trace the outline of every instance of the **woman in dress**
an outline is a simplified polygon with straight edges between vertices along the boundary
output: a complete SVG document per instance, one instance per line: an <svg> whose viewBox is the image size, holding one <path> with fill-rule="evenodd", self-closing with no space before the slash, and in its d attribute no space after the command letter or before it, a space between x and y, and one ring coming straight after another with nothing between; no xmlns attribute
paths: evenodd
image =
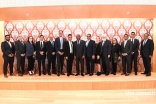
<svg viewBox="0 0 156 104"><path fill-rule="evenodd" d="M35 58L34 60L36 52L35 51L35 45L33 41L33 37L31 36L29 37L28 38L28 42L26 44L26 54L28 61L28 68L29 74L31 77L34 73L33 68L34 70L34 64Z"/></svg>
<svg viewBox="0 0 156 104"><path fill-rule="evenodd" d="M96 38L96 46L95 50L96 48L95 55L95 63L97 67L98 70L97 75L98 76L102 75L101 74L101 71L100 58L102 50L101 47L102 45L100 41L100 37L98 35Z"/></svg>
<svg viewBox="0 0 156 104"><path fill-rule="evenodd" d="M116 75L117 67L117 63L120 59L121 52L120 54L120 52L121 48L119 44L118 43L117 39L115 38L113 38L112 41L111 55L112 67L112 73L110 74Z"/></svg>

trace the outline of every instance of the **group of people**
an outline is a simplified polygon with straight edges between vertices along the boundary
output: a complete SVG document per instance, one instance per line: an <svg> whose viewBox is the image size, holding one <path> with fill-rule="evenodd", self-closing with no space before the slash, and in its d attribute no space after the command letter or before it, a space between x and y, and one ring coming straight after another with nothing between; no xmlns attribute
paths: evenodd
<svg viewBox="0 0 156 104"><path fill-rule="evenodd" d="M53 35L49 35L49 41L45 42L44 40L44 36L40 34L40 39L38 42L34 43L33 41L33 37L31 36L28 37L28 41L25 43L22 39L22 37L20 33L18 39L15 43L11 42L10 41L10 35L5 35L5 37L6 41L2 42L1 47L3 54L4 64L3 69L5 78L8 78L7 73L7 68L9 63L10 71L10 76L14 76L13 69L14 56L16 55L17 61L17 71L19 76L23 76L25 72L24 68L25 64L25 59L27 56L28 62L28 72L31 77L34 73L34 65L35 59L37 60L38 64L38 73L40 77L42 73L46 76L45 63L46 56L48 60L48 64L47 71L48 75L55 74L57 74L57 76L64 75L63 68L64 58L67 62L67 76L74 75L72 72L72 65L74 58L76 61L76 72L75 76L79 75L84 76L84 61L86 61L86 71L85 75L87 75L92 76L94 72L94 68L96 63L98 69L97 76L99 76L104 73L107 77L110 73L110 66L109 64L111 60L112 66L112 70L111 74L112 74L116 75L117 69L117 64L122 58L122 69L123 73L120 75L123 75L128 76L132 71L132 64L134 61L134 69L135 75L137 75L138 69L137 65L137 61L139 53L138 51L140 45L140 54L143 60L145 71L141 74L145 74L147 76L151 76L151 59L153 54L154 46L153 40L149 39L148 40L149 34L145 33L144 38L141 42L141 44L139 44L139 40L135 38L135 32L132 32L129 40L129 35L127 34L124 35L124 39L120 46L116 38L113 38L112 41L108 40L106 34L102 34L101 36L97 36L95 41L91 39L91 34L87 34L87 41L85 41L81 40L81 38L80 34L76 34L76 40L74 43L72 40L72 34L68 34L68 39L63 38L63 31L59 29L59 37L56 38L55 41ZM57 60L57 72L56 69L56 58ZM79 68L79 67L79 63L81 67L81 72ZM103 69L103 71L100 70Z"/></svg>

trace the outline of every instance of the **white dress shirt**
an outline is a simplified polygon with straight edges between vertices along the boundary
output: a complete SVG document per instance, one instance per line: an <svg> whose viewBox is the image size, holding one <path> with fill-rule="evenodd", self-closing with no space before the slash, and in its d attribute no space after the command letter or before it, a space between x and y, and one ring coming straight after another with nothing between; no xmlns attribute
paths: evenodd
<svg viewBox="0 0 156 104"><path fill-rule="evenodd" d="M60 37L60 49L63 49L63 37Z"/></svg>
<svg viewBox="0 0 156 104"><path fill-rule="evenodd" d="M126 46L127 40L125 40L124 43L124 48Z"/></svg>
<svg viewBox="0 0 156 104"><path fill-rule="evenodd" d="M87 40L86 45L87 48L89 42L91 41L89 40Z"/></svg>
<svg viewBox="0 0 156 104"><path fill-rule="evenodd" d="M73 46L72 41L69 41L70 53L73 53Z"/></svg>

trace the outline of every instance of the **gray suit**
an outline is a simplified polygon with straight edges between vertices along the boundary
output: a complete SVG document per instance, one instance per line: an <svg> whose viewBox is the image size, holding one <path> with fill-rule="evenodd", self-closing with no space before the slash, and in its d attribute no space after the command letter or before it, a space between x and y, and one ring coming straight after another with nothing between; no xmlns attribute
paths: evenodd
<svg viewBox="0 0 156 104"><path fill-rule="evenodd" d="M82 56L85 56L85 41L82 40L81 39L79 44L78 41L75 41L74 44L75 44L74 55L76 58L76 66L77 74L79 74L79 61L81 64L81 75L84 71L84 59L82 59Z"/></svg>

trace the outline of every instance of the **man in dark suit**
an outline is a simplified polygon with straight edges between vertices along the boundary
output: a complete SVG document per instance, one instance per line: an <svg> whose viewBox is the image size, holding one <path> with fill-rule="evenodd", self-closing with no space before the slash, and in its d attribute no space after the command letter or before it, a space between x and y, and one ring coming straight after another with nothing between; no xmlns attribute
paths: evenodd
<svg viewBox="0 0 156 104"><path fill-rule="evenodd" d="M11 42L10 41L10 35L5 35L5 39L7 40L1 43L1 47L3 54L4 63L3 68L4 77L7 78L8 78L7 73L7 69L9 63L10 71L10 76L11 76L15 75L13 73L13 64L14 60L15 48L14 44Z"/></svg>
<svg viewBox="0 0 156 104"><path fill-rule="evenodd" d="M111 43L108 39L107 41L107 36L108 35L104 34L102 36L102 43L101 41L102 47L102 64L103 70L105 75L108 76L110 72L110 66L109 66L111 51Z"/></svg>
<svg viewBox="0 0 156 104"><path fill-rule="evenodd" d="M55 41L56 54L57 60L58 71L57 76L60 76L60 74L65 75L63 72L63 68L64 58L64 45L66 41L65 37L64 39L63 36L63 31L61 30L59 30L59 37L56 38Z"/></svg>
<svg viewBox="0 0 156 104"><path fill-rule="evenodd" d="M127 39L129 38L128 34L125 34L124 36L124 40L121 44L121 49L122 59L122 63L123 73L121 75L129 76L128 75L130 74L131 70L131 58L132 54L131 54L133 46L132 42L129 40Z"/></svg>
<svg viewBox="0 0 156 104"><path fill-rule="evenodd" d="M22 38L22 36L23 35L19 34L18 39L15 43L16 56L17 60L17 68L18 74L19 76L23 76L23 75L25 72L24 67L25 69L25 60L26 46Z"/></svg>
<svg viewBox="0 0 156 104"><path fill-rule="evenodd" d="M48 75L51 75L51 69L50 71L51 67L51 63L52 65L52 73L55 74L56 74L56 66L55 68L56 60L56 52L55 45L55 41L53 41L53 37L54 39L53 35L49 35L49 39L50 39L46 44L47 55L48 61Z"/></svg>
<svg viewBox="0 0 156 104"><path fill-rule="evenodd" d="M68 34L68 41L65 42L65 54L64 52L65 56L65 57L67 61L67 76L74 75L73 73L72 75L72 68L74 56L74 42L72 42L72 34Z"/></svg>
<svg viewBox="0 0 156 104"><path fill-rule="evenodd" d="M141 57L142 55L143 62L145 69L144 73L140 73L142 74L146 74L146 76L151 76L151 59L153 55L154 47L154 45L153 40L149 39L148 40L149 34L145 33L144 35L144 39L141 43L141 47L140 51Z"/></svg>
<svg viewBox="0 0 156 104"><path fill-rule="evenodd" d="M40 75L41 77L41 61L42 63L42 71L45 76L46 74L45 69L45 65L46 51L46 42L44 42L44 36L42 35L40 35L40 41L36 42L36 57L38 61L39 77Z"/></svg>
<svg viewBox="0 0 156 104"><path fill-rule="evenodd" d="M86 49L85 53L86 63L87 71L86 76L88 73L91 77L93 74L94 70L94 66L95 52L95 41L91 40L91 34L87 34L86 48L85 51Z"/></svg>
<svg viewBox="0 0 156 104"><path fill-rule="evenodd" d="M132 42L133 46L131 54L132 54L131 61L131 72L132 70L132 63L134 60L134 69L135 75L137 75L138 69L137 63L138 55L139 44L139 40L137 39L135 39L135 32L131 32L131 37L130 41Z"/></svg>
<svg viewBox="0 0 156 104"><path fill-rule="evenodd" d="M81 65L81 76L84 76L83 72L84 74L84 65L85 51L85 41L79 39L82 37L78 34L76 37L77 40L76 40L74 44L75 44L74 55L75 60L76 58L76 68L77 74L74 76L78 76L80 72L79 69L79 62Z"/></svg>

